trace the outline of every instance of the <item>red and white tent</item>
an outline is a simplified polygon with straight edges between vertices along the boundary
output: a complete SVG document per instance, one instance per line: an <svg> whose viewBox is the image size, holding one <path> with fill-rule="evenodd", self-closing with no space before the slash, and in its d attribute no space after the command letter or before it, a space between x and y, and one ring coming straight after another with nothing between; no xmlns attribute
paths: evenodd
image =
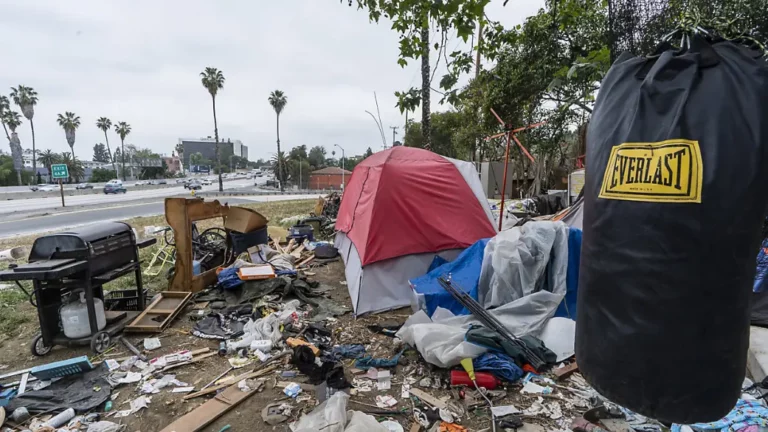
<svg viewBox="0 0 768 432"><path fill-rule="evenodd" d="M336 245L345 262L348 287L356 316L410 305L412 297L408 280L424 274L437 254L451 261L464 249L480 239L492 237L496 234L493 216L473 164L444 157L422 149L398 146L372 155L356 166L345 190L336 223Z"/></svg>

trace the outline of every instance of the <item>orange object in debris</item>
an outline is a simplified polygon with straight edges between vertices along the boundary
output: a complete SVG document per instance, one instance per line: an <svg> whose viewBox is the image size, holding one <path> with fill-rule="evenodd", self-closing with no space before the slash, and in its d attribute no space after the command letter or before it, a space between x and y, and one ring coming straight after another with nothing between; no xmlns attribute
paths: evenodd
<svg viewBox="0 0 768 432"><path fill-rule="evenodd" d="M460 425L453 423L441 422L441 423L438 430L440 432L464 432L468 431L468 429Z"/></svg>
<svg viewBox="0 0 768 432"><path fill-rule="evenodd" d="M316 347L308 342L305 341L300 339L294 338L287 338L286 343L289 347L294 348L300 346L307 346L312 349L312 350L316 357L320 355L320 350Z"/></svg>

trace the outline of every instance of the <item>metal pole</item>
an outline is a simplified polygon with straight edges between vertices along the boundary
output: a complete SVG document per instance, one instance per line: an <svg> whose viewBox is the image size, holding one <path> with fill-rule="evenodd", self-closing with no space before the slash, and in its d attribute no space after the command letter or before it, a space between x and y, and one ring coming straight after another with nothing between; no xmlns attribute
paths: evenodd
<svg viewBox="0 0 768 432"><path fill-rule="evenodd" d="M498 225L498 230L501 231L502 229L502 223L504 216L503 212L504 210L505 197L509 159L510 143L510 136L511 132L507 132L507 140L505 154L505 161L503 177L502 192Z"/></svg>
<svg viewBox="0 0 768 432"><path fill-rule="evenodd" d="M61 196L62 207L65 207L65 205L63 189L62 179L59 179L60 192Z"/></svg>

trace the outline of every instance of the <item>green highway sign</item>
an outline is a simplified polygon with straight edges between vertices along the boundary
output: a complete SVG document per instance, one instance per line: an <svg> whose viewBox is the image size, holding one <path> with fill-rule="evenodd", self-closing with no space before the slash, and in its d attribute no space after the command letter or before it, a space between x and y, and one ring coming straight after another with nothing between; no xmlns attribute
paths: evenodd
<svg viewBox="0 0 768 432"><path fill-rule="evenodd" d="M66 164L54 164L51 166L52 176L53 179L67 179L69 176L68 172L68 168Z"/></svg>

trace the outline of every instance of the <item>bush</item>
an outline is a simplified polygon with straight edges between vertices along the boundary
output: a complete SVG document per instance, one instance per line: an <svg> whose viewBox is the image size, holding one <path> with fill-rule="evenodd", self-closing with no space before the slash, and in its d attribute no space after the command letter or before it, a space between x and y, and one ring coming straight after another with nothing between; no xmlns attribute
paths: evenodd
<svg viewBox="0 0 768 432"><path fill-rule="evenodd" d="M91 182L98 183L103 182L107 182L116 177L113 171L109 169L97 168L92 170Z"/></svg>

